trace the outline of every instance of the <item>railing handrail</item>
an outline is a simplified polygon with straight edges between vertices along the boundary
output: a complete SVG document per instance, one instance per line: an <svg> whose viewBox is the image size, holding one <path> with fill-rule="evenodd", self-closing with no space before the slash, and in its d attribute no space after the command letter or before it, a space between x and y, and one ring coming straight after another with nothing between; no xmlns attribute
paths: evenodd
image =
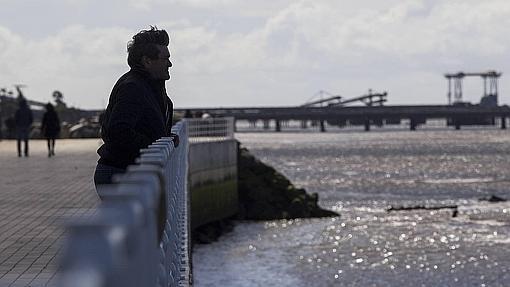
<svg viewBox="0 0 510 287"><path fill-rule="evenodd" d="M188 134L190 143L200 142L221 141L234 138L234 117L223 117L221 118L191 118L186 120L188 127Z"/></svg>
<svg viewBox="0 0 510 287"><path fill-rule="evenodd" d="M118 286L189 286L191 281L191 269L189 217L189 196L187 186L188 131L187 120L177 123L171 130L180 137L180 146L175 148L171 138L163 138L155 142L146 149L142 149L136 165L129 166L125 174L114 177L114 184L106 185L97 191L102 200L91 219L74 221L67 227L68 237L60 264L60 277L59 286L85 286L89 287Z"/></svg>

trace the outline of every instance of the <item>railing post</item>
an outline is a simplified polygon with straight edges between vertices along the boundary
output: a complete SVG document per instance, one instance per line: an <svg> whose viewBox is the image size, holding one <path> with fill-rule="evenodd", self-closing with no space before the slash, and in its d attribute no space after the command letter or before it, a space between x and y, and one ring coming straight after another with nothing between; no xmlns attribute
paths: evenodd
<svg viewBox="0 0 510 287"><path fill-rule="evenodd" d="M368 118L367 117L364 121L364 130L368 132L369 130L370 132L370 119Z"/></svg>
<svg viewBox="0 0 510 287"><path fill-rule="evenodd" d="M263 128L264 130L268 130L270 128L270 124L269 120L263 120Z"/></svg>
<svg viewBox="0 0 510 287"><path fill-rule="evenodd" d="M416 119L411 117L410 120L410 129L411 131L415 131L417 126L417 121Z"/></svg>

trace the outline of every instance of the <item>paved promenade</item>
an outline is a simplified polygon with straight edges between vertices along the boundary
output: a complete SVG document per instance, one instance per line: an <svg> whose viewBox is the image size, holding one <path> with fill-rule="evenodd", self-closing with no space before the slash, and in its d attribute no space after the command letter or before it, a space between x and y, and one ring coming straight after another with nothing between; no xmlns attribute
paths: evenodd
<svg viewBox="0 0 510 287"><path fill-rule="evenodd" d="M65 235L62 225L69 216L89 216L98 200L94 190L92 176L97 157L95 152L100 143L98 139L88 140L58 140L56 146L56 157L47 158L46 141L36 140L30 141L30 157L17 158L16 141L0 140L0 287L15 286L53 286L56 281L57 258Z"/></svg>

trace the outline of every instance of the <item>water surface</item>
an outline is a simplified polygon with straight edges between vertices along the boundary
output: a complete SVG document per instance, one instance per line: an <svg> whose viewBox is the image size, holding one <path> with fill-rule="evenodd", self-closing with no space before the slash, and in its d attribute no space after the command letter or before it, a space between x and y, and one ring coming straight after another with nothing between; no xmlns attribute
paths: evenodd
<svg viewBox="0 0 510 287"><path fill-rule="evenodd" d="M510 132L498 130L444 130L440 131L417 131L326 133L238 133L237 138L259 158L283 173L297 186L319 194L321 206L341 212L341 218L287 220L264 222L239 222L233 232L222 237L218 243L196 246L193 257L195 284L199 286L495 286L510 286L510 277L507 273L510 259L510 204L481 202L479 198L495 195L509 199L510 175ZM386 212L390 206L410 206L414 205L437 206L459 205L458 212L454 218L452 209Z"/></svg>

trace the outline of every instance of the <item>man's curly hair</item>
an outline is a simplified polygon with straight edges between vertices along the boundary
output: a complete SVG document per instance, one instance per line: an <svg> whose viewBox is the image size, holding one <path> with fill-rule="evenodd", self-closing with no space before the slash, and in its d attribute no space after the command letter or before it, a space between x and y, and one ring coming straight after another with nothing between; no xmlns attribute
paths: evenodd
<svg viewBox="0 0 510 287"><path fill-rule="evenodd" d="M155 59L159 56L159 51L157 45L169 46L169 36L165 30L158 30L156 26L151 26L150 30L143 30L138 33L132 37L132 40L128 42L127 46L128 56L128 65L132 68L141 65L141 60L143 56L147 56L151 59Z"/></svg>

